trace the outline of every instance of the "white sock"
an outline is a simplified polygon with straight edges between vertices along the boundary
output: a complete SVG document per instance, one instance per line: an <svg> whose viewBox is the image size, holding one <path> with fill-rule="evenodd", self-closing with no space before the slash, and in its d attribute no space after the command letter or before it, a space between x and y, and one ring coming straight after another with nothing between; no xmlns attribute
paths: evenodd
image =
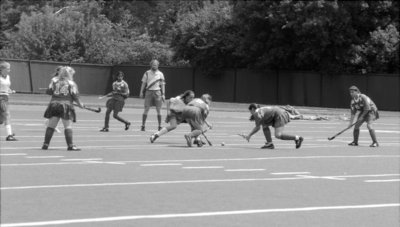
<svg viewBox="0 0 400 227"><path fill-rule="evenodd" d="M10 124L9 124L5 126L7 133L7 135L12 135L13 133L12 134L12 129Z"/></svg>
<svg viewBox="0 0 400 227"><path fill-rule="evenodd" d="M297 135L295 136L295 140L299 140L300 137Z"/></svg>
<svg viewBox="0 0 400 227"><path fill-rule="evenodd" d="M161 136L169 132L168 131L164 126L158 133L155 133L159 136Z"/></svg>

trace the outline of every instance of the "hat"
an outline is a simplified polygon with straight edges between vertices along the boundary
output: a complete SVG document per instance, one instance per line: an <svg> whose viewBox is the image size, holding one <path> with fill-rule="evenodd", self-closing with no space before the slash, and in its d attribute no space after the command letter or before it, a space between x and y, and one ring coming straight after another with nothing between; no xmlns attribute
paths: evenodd
<svg viewBox="0 0 400 227"><path fill-rule="evenodd" d="M361 92L360 91L357 87L353 85L354 86L352 86L348 89L351 91Z"/></svg>

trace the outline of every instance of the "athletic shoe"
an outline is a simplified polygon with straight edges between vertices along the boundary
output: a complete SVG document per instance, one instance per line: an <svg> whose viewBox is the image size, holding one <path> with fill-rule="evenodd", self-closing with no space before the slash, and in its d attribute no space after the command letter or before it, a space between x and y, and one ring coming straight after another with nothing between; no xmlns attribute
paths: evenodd
<svg viewBox="0 0 400 227"><path fill-rule="evenodd" d="M205 142L200 139L195 139L193 143L194 144L198 146L199 147L200 147L206 144L206 142Z"/></svg>
<svg viewBox="0 0 400 227"><path fill-rule="evenodd" d="M160 125L158 128L158 130L159 132L162 128Z"/></svg>
<svg viewBox="0 0 400 227"><path fill-rule="evenodd" d="M370 146L371 147L379 147L379 144L377 142L373 142Z"/></svg>
<svg viewBox="0 0 400 227"><path fill-rule="evenodd" d="M145 126L142 125L141 127L141 131L145 131Z"/></svg>
<svg viewBox="0 0 400 227"><path fill-rule="evenodd" d="M191 138L189 135L184 135L185 138L187 142L187 145L190 147L192 147L192 143Z"/></svg>
<svg viewBox="0 0 400 227"><path fill-rule="evenodd" d="M347 145L352 146L358 146L358 143L353 141L354 142L352 142Z"/></svg>
<svg viewBox="0 0 400 227"><path fill-rule="evenodd" d="M301 137L297 140L295 140L296 148L296 149L300 148L303 141L304 140L303 137Z"/></svg>
<svg viewBox="0 0 400 227"><path fill-rule="evenodd" d="M43 144L41 149L43 150L47 150L49 146L49 144L44 144L46 143Z"/></svg>
<svg viewBox="0 0 400 227"><path fill-rule="evenodd" d="M17 141L17 140L13 135L9 135L6 137L6 141Z"/></svg>
<svg viewBox="0 0 400 227"><path fill-rule="evenodd" d="M108 128L104 128L99 131L101 132L109 132L109 129Z"/></svg>
<svg viewBox="0 0 400 227"><path fill-rule="evenodd" d="M69 151L80 151L81 149L76 147L75 145L71 146L70 146L66 149Z"/></svg>
<svg viewBox="0 0 400 227"><path fill-rule="evenodd" d="M129 122L125 124L125 130L128 130L131 124L130 122Z"/></svg>
<svg viewBox="0 0 400 227"><path fill-rule="evenodd" d="M275 148L273 143L265 143L265 145L260 148L262 149L274 149Z"/></svg>
<svg viewBox="0 0 400 227"><path fill-rule="evenodd" d="M159 136L156 134L152 134L150 138L150 142L153 143L154 143L154 142Z"/></svg>

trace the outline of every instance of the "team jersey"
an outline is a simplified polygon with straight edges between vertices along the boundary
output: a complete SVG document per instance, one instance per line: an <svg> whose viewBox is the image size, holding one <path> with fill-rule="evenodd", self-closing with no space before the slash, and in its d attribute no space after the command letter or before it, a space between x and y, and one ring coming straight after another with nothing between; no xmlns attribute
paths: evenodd
<svg viewBox="0 0 400 227"><path fill-rule="evenodd" d="M176 113L180 113L184 110L183 109L186 105L183 101L180 96L178 96L174 98L170 98L169 102L169 106L170 110L176 112Z"/></svg>
<svg viewBox="0 0 400 227"><path fill-rule="evenodd" d="M123 98L127 98L129 96L129 92L130 93L128 84L123 80L121 81L116 81L112 84L113 92L113 98L117 98L118 99L122 97Z"/></svg>
<svg viewBox="0 0 400 227"><path fill-rule="evenodd" d="M203 101L203 100L199 98L197 98L193 99L190 103L189 101L188 106L193 106L197 107L201 109L201 112L204 118L204 119L208 116L209 112L209 105Z"/></svg>
<svg viewBox="0 0 400 227"><path fill-rule="evenodd" d="M8 96L11 89L10 90L11 83L9 75L8 74L5 78L2 76L0 76L0 95L6 95Z"/></svg>
<svg viewBox="0 0 400 227"><path fill-rule="evenodd" d="M162 72L158 70L156 71L149 70L147 71L146 71L142 78L142 82L146 84L146 90L150 90L154 91L161 90L161 85L166 85L164 76Z"/></svg>
<svg viewBox="0 0 400 227"><path fill-rule="evenodd" d="M351 113L354 114L358 111L365 112L365 111L369 111L371 110L376 112L377 110L377 108L374 102L367 96L363 94L359 94L357 98L353 99L355 98L352 99L350 105Z"/></svg>
<svg viewBox="0 0 400 227"><path fill-rule="evenodd" d="M49 90L51 91L52 95L51 101L66 102L72 103L72 102L78 98L79 94L78 88L75 82L70 80L62 80L57 77L53 77L49 85Z"/></svg>
<svg viewBox="0 0 400 227"><path fill-rule="evenodd" d="M284 110L279 107L275 106L267 106L263 107L256 109L254 114L253 115L255 122L256 126L264 125L266 126L273 125L275 116L276 116L282 113Z"/></svg>

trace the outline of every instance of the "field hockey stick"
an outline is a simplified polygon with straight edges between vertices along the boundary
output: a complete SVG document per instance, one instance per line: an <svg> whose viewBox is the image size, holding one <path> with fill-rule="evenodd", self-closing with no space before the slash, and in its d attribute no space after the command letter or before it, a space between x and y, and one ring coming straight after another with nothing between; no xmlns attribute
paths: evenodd
<svg viewBox="0 0 400 227"><path fill-rule="evenodd" d="M249 140L247 140L247 136L245 135L246 134L241 133L237 134L237 135L245 139L249 142Z"/></svg>
<svg viewBox="0 0 400 227"><path fill-rule="evenodd" d="M98 99L103 99L112 95L112 92L111 92L107 94L99 97Z"/></svg>
<svg viewBox="0 0 400 227"><path fill-rule="evenodd" d="M356 124L360 122L361 121L356 121L356 122L352 124L346 128L339 132L333 136L332 137L328 137L328 140L332 140L346 131L351 128Z"/></svg>
<svg viewBox="0 0 400 227"><path fill-rule="evenodd" d="M97 108L93 108L85 106L82 108L93 112L100 113L101 112L101 108L99 107ZM74 104L74 106L78 106L79 107L77 104Z"/></svg>
<svg viewBox="0 0 400 227"><path fill-rule="evenodd" d="M206 140L209 146L213 146L211 142L209 140L205 134L205 132L206 132L211 128L209 127L204 130L202 130L202 134L203 136Z"/></svg>

